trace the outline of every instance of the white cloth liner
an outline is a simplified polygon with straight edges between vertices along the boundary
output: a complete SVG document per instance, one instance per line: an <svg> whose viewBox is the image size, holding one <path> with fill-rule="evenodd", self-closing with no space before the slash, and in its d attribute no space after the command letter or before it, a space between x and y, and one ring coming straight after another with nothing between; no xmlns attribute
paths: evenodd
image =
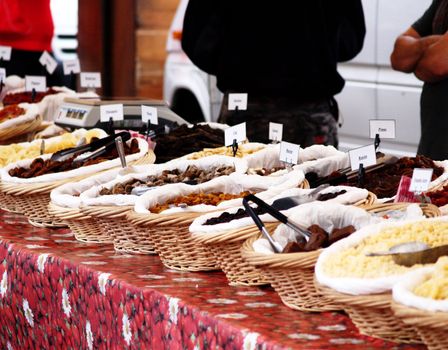
<svg viewBox="0 0 448 350"><path fill-rule="evenodd" d="M15 163L12 163L3 168L0 173L2 182L11 183L29 184L64 180L72 177L85 176L116 167L121 166L120 158L118 158L97 164L86 166L76 169L59 173L46 174L44 175L32 178L23 178L13 177L8 174L9 170L18 167L29 167L33 160L31 159L22 160ZM131 155L127 155L126 158L128 164L145 156L148 151L148 143L143 139L137 138L139 145L140 152ZM46 154L40 157L45 160L51 158L51 154Z"/></svg>
<svg viewBox="0 0 448 350"><path fill-rule="evenodd" d="M26 87L25 86L25 79L18 77L20 76L14 75L10 75L5 79L3 88L0 94L0 101L2 101L5 95L12 91Z"/></svg>
<svg viewBox="0 0 448 350"><path fill-rule="evenodd" d="M413 290L419 285L426 281L435 270L434 264L433 266L425 267L411 273L407 278L400 281L393 286L393 298L397 303L423 310L433 312L448 312L448 300L437 300L430 298L419 296L413 293Z"/></svg>
<svg viewBox="0 0 448 350"><path fill-rule="evenodd" d="M109 205L124 206L135 205L136 200L141 196L131 195L113 195L99 196L101 189L106 188L111 189L115 184L124 183L134 180L146 181L149 176L156 175L160 175L163 171L179 169L181 171L185 171L190 165L194 165L201 169L208 169L221 166L235 166L235 174L241 175L247 171L247 163L242 159L224 156L213 156L194 160L177 160L177 161L164 164L157 164L147 169L147 171L140 173L134 173L106 183L102 183L80 194L84 205L92 206L99 205Z"/></svg>
<svg viewBox="0 0 448 350"><path fill-rule="evenodd" d="M408 224L421 221L422 217L418 219L406 220L395 222L387 220L374 225L370 225L362 228L348 237L342 240L337 242L328 248L320 255L315 268L315 273L317 281L321 284L329 287L339 292L347 294L356 295L374 294L381 293L391 290L394 284L401 280L407 279L415 271L421 270L419 268L400 275L392 275L383 277L373 278L334 277L326 275L323 269L323 264L328 257L338 252L345 250L362 242L366 237L379 234L387 227L399 227ZM428 221L448 221L447 217L437 217L439 218L424 219Z"/></svg>
<svg viewBox="0 0 448 350"><path fill-rule="evenodd" d="M81 193L93 187L120 177L121 168L115 168L87 178L77 182L70 182L60 186L51 191L50 196L51 202L58 206L66 208L79 208L82 203L80 196ZM137 171L147 171L146 166L136 166L133 168Z"/></svg>
<svg viewBox="0 0 448 350"><path fill-rule="evenodd" d="M253 225L253 220L249 217L233 220L227 223L222 223L214 225L203 225L209 218L219 217L222 213L227 212L232 214L236 213L239 209L245 209L242 207L237 207L231 209L218 212L209 213L199 217L194 220L190 227L190 232L195 233L219 234L226 231L241 229L241 228ZM322 193L338 192L343 189L347 189L347 193L326 201L324 203L353 204L367 197L368 192L365 190L352 187L338 186L330 187L321 192ZM310 189L290 188L268 199L266 202L270 204L277 199L294 196L303 196L314 190ZM264 222L275 222L276 220L268 214L264 214L259 217ZM283 212L289 215L292 208Z"/></svg>
<svg viewBox="0 0 448 350"><path fill-rule="evenodd" d="M18 105L25 110L25 114L19 116L11 119L5 120L6 121L0 123L0 130L12 128L26 123L30 123L36 120L40 113L38 107L34 104L22 103Z"/></svg>
<svg viewBox="0 0 448 350"><path fill-rule="evenodd" d="M315 172L319 176L321 177L330 175L333 172L345 168L349 166L349 159L348 154L340 152L337 153L339 154L335 154L322 159L312 160L296 166L294 167L301 170L306 174L311 172Z"/></svg>
<svg viewBox="0 0 448 350"><path fill-rule="evenodd" d="M246 161L247 159L249 169L264 168L272 168L285 165L279 160L280 150L280 144L269 144L264 149L245 157ZM311 165L319 159L324 159L337 156L341 157L345 155L345 153L338 151L333 146L313 145L304 149L300 147L299 154L299 164L303 166L307 164Z"/></svg>
<svg viewBox="0 0 448 350"><path fill-rule="evenodd" d="M43 118L43 120L50 121L55 120L60 107L63 103L63 101L66 97L75 98L95 98L99 96L95 93L90 91L78 93L66 87L50 87L54 90L59 92L56 94L46 96L38 103L36 103L37 108L38 106L39 113ZM23 86L9 91L8 94L11 94L25 92L25 86Z"/></svg>
<svg viewBox="0 0 448 350"><path fill-rule="evenodd" d="M150 214L149 208L180 196L185 196L194 193L202 193L221 192L231 194L238 194L245 191L257 192L257 196L264 200L270 198L282 190L276 190L275 187L291 180L286 177L264 177L253 175L240 175L237 177L227 176L214 179L206 183L194 186L182 184L170 184L146 193L137 200L134 209L138 213ZM159 214L169 214L187 212L204 212L215 211L242 205L242 198L222 202L216 206L202 204L183 208L178 207L167 209ZM293 174L297 177L297 173Z"/></svg>
<svg viewBox="0 0 448 350"><path fill-rule="evenodd" d="M343 205L338 203L316 202L310 202L291 209L288 214L288 218L291 222L300 224L305 227L308 227L315 224L318 225L327 232L331 233L334 228L340 228L352 225L357 229L374 222L378 222L378 219L372 217L369 213L362 209L356 207ZM294 231L283 224L279 224L272 237L284 248L288 242L295 241L297 235ZM267 239L261 238L253 243L253 248L256 252L266 254L275 254Z"/></svg>

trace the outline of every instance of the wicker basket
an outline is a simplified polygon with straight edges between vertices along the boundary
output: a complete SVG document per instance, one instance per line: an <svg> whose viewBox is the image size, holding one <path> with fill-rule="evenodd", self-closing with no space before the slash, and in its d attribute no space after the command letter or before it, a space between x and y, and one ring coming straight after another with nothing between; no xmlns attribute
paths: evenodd
<svg viewBox="0 0 448 350"><path fill-rule="evenodd" d="M113 238L114 249L119 252L138 254L155 254L153 246L146 240L142 240L138 232L135 230L127 219L127 214L132 211L133 206L87 206L80 209L83 214L93 219L88 223L94 226L100 226L102 229L102 235L106 238ZM90 232L86 232L87 237Z"/></svg>
<svg viewBox="0 0 448 350"><path fill-rule="evenodd" d="M9 198L12 196L0 191L0 209L10 212L17 213L21 214L21 213L17 208L15 205L15 203L14 198Z"/></svg>
<svg viewBox="0 0 448 350"><path fill-rule="evenodd" d="M139 214L133 211L128 214L128 219L134 226L139 234L141 239L147 244L152 245L166 267L177 270L186 271L206 271L219 269L219 265L210 250L203 244L196 242L189 231L189 227L195 218L204 213L185 213L165 215L155 214Z"/></svg>
<svg viewBox="0 0 448 350"><path fill-rule="evenodd" d="M394 315L391 307L392 297L391 293L383 294L365 295L357 296L340 293L330 288L320 285L315 281L316 288L321 294L342 306L361 333L369 336L376 337L386 340L399 343L422 343L420 336L414 327L406 324Z"/></svg>
<svg viewBox="0 0 448 350"><path fill-rule="evenodd" d="M314 267L321 250L305 253L272 254L270 255L255 252L252 245L260 236L250 238L244 243L241 252L243 257L248 263L261 271L279 295L283 303L290 308L297 310L311 312L319 312L337 310L342 310L333 300L324 297L316 289L314 285Z"/></svg>
<svg viewBox="0 0 448 350"><path fill-rule="evenodd" d="M91 175L82 175L84 176L73 177L58 181L28 184L10 183L0 182L0 191L7 195L11 203L17 211L26 215L31 223L38 226L51 227L63 227L68 226L66 222L51 214L48 209L50 201L50 192L57 187L69 182L77 182ZM131 163L133 165L152 164L155 159L155 154L151 151L139 160Z"/></svg>
<svg viewBox="0 0 448 350"><path fill-rule="evenodd" d="M216 258L220 267L226 275L230 285L237 286L237 285L252 286L269 284L269 281L262 275L261 270L244 260L241 253L241 248L244 242L250 238L259 236L259 229L254 225L236 230L230 230L225 232L209 234L205 233L197 234L196 232L193 236L194 240L207 246ZM278 222L273 223L265 223L266 229L271 232L278 226Z"/></svg>
<svg viewBox="0 0 448 350"><path fill-rule="evenodd" d="M9 144L13 138L16 141L26 141L26 139L18 138L19 136L38 131L42 122L42 118L39 114L33 121L17 125L13 127L2 129L0 129L0 144Z"/></svg>
<svg viewBox="0 0 448 350"><path fill-rule="evenodd" d="M391 210L405 210L411 203L392 203L388 204L375 204L368 206L362 208L371 213L378 213L385 212ZM421 203L419 205L422 210L424 215L428 218L441 216L441 210L436 206L431 204Z"/></svg>
<svg viewBox="0 0 448 350"><path fill-rule="evenodd" d="M87 243L112 243L113 241L111 235L104 235L105 230L98 221L90 216L85 214L78 208L67 208L58 206L53 203L50 203L48 209L49 213L63 222L66 223L74 234L76 239L79 241Z"/></svg>
<svg viewBox="0 0 448 350"><path fill-rule="evenodd" d="M392 302L392 308L397 318L401 319L404 323L413 327L417 330L421 338L429 350L444 350L448 349L448 339L447 335L448 323L448 314L441 312L431 312L408 307L404 305Z"/></svg>
<svg viewBox="0 0 448 350"><path fill-rule="evenodd" d="M374 204L377 200L377 196L373 193L372 192L368 192L368 194L366 198L352 205L362 208L368 207L374 205Z"/></svg>

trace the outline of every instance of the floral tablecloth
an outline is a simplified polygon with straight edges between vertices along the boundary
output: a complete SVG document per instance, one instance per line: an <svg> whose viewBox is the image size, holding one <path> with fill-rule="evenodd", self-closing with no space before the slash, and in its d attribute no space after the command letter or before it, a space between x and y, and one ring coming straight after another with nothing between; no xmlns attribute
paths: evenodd
<svg viewBox="0 0 448 350"><path fill-rule="evenodd" d="M376 349L385 348L408 349L423 349L424 347L394 344L360 335L347 316L341 313L303 313L284 307L272 288L229 287L222 272L194 273L179 272L164 268L157 256L138 256L115 253L112 245L80 243L76 241L69 230L51 230L32 227L23 216L0 211L0 339L3 349L230 349L261 350L293 348L302 349Z"/></svg>

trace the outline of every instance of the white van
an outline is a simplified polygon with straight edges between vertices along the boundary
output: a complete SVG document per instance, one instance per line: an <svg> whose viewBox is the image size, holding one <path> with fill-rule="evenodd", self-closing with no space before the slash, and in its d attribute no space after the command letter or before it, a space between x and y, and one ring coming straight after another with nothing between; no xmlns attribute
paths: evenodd
<svg viewBox="0 0 448 350"><path fill-rule="evenodd" d="M422 83L412 75L393 71L389 59L396 37L407 29L429 6L432 0L363 0L367 29L366 39L362 52L352 61L339 65L339 71L346 80L346 84L342 93L336 96L341 111L340 148L346 150L372 143L369 137L369 119L396 119L396 140L382 140L380 148L384 152L402 155L415 154L420 136L420 107L419 103ZM175 112L190 121L216 121L219 114L222 96L216 87L216 79L197 68L182 51L179 39L181 38L183 19L188 0L181 0L170 29L167 45L168 56L165 64L164 85L164 98Z"/></svg>

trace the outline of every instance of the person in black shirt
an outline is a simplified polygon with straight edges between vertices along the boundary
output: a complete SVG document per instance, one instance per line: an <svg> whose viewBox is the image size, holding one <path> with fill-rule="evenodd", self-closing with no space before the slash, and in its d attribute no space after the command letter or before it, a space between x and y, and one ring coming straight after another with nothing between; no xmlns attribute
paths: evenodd
<svg viewBox="0 0 448 350"><path fill-rule="evenodd" d="M271 2L224 0L190 0L185 15L182 39L182 47L193 63L209 74L216 75L218 88L225 93L219 121L234 125L244 121L247 123L247 135L250 140L267 142L269 121L283 124L283 140L297 143L304 147L317 143L337 145L337 106L333 97L343 89L344 81L337 71L337 63L352 59L362 50L366 30L361 0L343 0L339 1L317 0L302 2L279 1ZM227 109L228 94L232 92L248 93L248 110L235 112Z"/></svg>
<svg viewBox="0 0 448 350"><path fill-rule="evenodd" d="M405 32L397 38L391 58L392 67L397 70L408 73L414 73L416 77L424 82L420 103L421 109L421 137L418 149L418 153L436 160L443 160L448 159L448 145L446 138L448 131L448 32L448 0L434 0L423 16L419 19Z"/></svg>

